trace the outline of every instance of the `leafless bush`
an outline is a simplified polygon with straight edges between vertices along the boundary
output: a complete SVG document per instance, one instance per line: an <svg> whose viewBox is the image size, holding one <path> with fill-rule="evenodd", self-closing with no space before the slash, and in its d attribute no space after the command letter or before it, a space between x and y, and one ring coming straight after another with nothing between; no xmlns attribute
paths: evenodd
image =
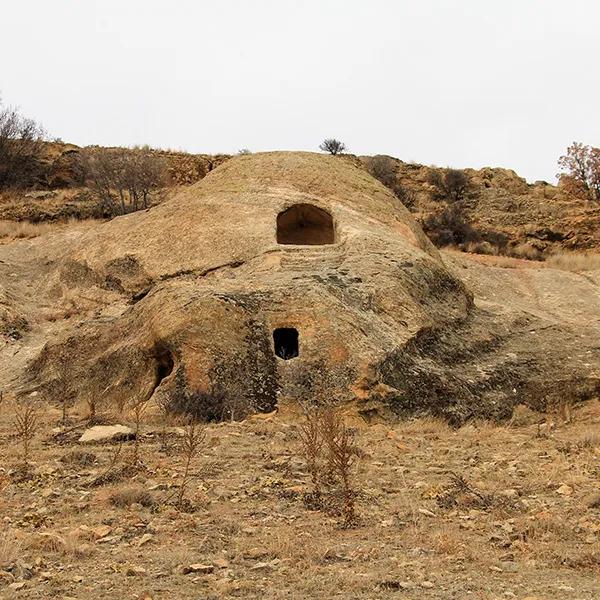
<svg viewBox="0 0 600 600"><path fill-rule="evenodd" d="M300 426L300 438L302 446L303 455L307 463L308 469L311 476L313 488L310 500L316 507L320 507L322 502L321 484L322 472L321 462L322 458L323 445L321 421L321 413L317 410L307 412L304 422Z"/></svg>
<svg viewBox="0 0 600 600"><path fill-rule="evenodd" d="M355 508L355 501L356 493L352 486L353 470L359 454L355 443L354 434L345 424L342 416L338 411L332 409L324 411L322 419L322 435L327 452L329 465L341 485L343 500L343 507L342 511L345 527L353 525L356 519Z"/></svg>
<svg viewBox="0 0 600 600"><path fill-rule="evenodd" d="M382 155L378 155L371 158L368 162L368 167L369 173L387 187L393 189L396 184L397 169L397 165L395 160L388 156Z"/></svg>
<svg viewBox="0 0 600 600"><path fill-rule="evenodd" d="M181 508L184 504L184 500L190 474L190 469L192 461L198 453L205 439L205 432L201 425L194 419L190 418L186 424L184 430L184 435L181 449L184 460L184 471L178 494L177 505Z"/></svg>
<svg viewBox="0 0 600 600"><path fill-rule="evenodd" d="M9 107L3 107L0 101L0 190L12 187L26 187L35 183L36 175L36 170L42 151L45 132L41 126L33 120L23 117L16 109Z"/></svg>
<svg viewBox="0 0 600 600"><path fill-rule="evenodd" d="M367 168L370 174L377 179L384 185L393 192L400 202L408 208L412 208L415 203L415 193L403 186L397 180L397 163L393 158L383 155L378 155L369 159L367 163Z"/></svg>
<svg viewBox="0 0 600 600"><path fill-rule="evenodd" d="M501 499L493 495L481 491L467 481L468 480L461 474L450 472L450 482L436 500L438 504L441 508L450 508L461 505L466 505L475 508L488 509L497 504Z"/></svg>
<svg viewBox="0 0 600 600"><path fill-rule="evenodd" d="M136 472L136 468L131 465L121 465L120 461L122 449L122 443L119 444L114 451L105 470L104 470L87 484L91 487L95 487L104 485L121 480L132 475Z"/></svg>
<svg viewBox="0 0 600 600"><path fill-rule="evenodd" d="M480 236L465 218L462 210L459 205L453 204L448 206L438 213L434 213L425 218L422 224L424 230L435 245L439 247L455 245L457 246L471 242L478 241Z"/></svg>
<svg viewBox="0 0 600 600"><path fill-rule="evenodd" d="M428 182L435 187L435 195L437 199L444 200L448 202L456 202L464 199L467 193L470 189L470 181L466 174L462 171L454 169L446 169L442 172L435 170L431 170L428 175Z"/></svg>
<svg viewBox="0 0 600 600"><path fill-rule="evenodd" d="M134 419L134 446L132 460L132 465L137 465L140 461L140 454L139 450L140 444L140 437L142 417L147 407L147 402L137 402L134 406L132 411Z"/></svg>
<svg viewBox="0 0 600 600"><path fill-rule="evenodd" d="M15 405L15 410L14 425L16 434L19 439L22 449L22 454L23 466L26 471L28 470L31 451L31 445L33 440L39 429L39 424L37 410L36 406L32 403L28 403Z"/></svg>
<svg viewBox="0 0 600 600"><path fill-rule="evenodd" d="M81 167L85 180L98 197L104 212L108 215L124 214L148 207L150 195L159 188L166 184L167 168L165 160L151 150L144 148L132 149L116 148L86 148L80 155Z"/></svg>
<svg viewBox="0 0 600 600"><path fill-rule="evenodd" d="M344 143L336 139L332 138L327 138L319 145L319 149L323 151L323 152L327 152L333 155L342 154L347 149Z"/></svg>
<svg viewBox="0 0 600 600"><path fill-rule="evenodd" d="M310 506L317 508L328 507L329 501L341 495L341 511L344 527L350 527L356 522L355 501L357 494L353 486L353 471L360 453L355 441L355 433L346 426L340 412L330 407L306 413L306 418L300 429L300 438L302 449L302 456L306 461L311 477L313 492L304 498ZM327 503L322 490L323 485L329 489ZM334 493L336 484L339 486L338 494Z"/></svg>

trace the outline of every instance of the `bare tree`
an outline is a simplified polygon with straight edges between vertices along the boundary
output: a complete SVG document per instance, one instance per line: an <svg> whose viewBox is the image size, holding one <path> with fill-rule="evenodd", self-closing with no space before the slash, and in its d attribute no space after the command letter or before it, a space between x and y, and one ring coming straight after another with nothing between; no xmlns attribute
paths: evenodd
<svg viewBox="0 0 600 600"><path fill-rule="evenodd" d="M157 153L145 148L126 149L118 148L89 148L81 153L81 165L87 182L97 195L105 211L109 214L124 214L148 207L150 195L166 183L166 162Z"/></svg>
<svg viewBox="0 0 600 600"><path fill-rule="evenodd" d="M344 143L336 139L332 138L327 138L319 145L319 149L323 151L323 152L327 152L333 155L342 154L347 149Z"/></svg>
<svg viewBox="0 0 600 600"><path fill-rule="evenodd" d="M3 107L0 99L0 189L11 187L26 187L35 182L36 169L42 149L45 133L42 127L34 120L23 117L15 108Z"/></svg>

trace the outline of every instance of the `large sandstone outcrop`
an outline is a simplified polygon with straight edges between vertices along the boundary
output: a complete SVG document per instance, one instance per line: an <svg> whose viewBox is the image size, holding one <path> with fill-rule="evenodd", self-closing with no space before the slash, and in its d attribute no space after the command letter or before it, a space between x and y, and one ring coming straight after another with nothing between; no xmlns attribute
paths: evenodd
<svg viewBox="0 0 600 600"><path fill-rule="evenodd" d="M101 224L0 247L0 280L4 298L12 298L10 314L24 315L27 323L20 338L8 341L0 356L0 374L6 386L24 394L37 389L47 400L93 399L100 405L121 405L141 400L165 400L176 408L192 406L208 419L240 417L252 410L269 411L284 402L346 402L368 419L426 412L443 415L458 423L472 416L508 416L516 402L543 405L558 391L582 399L598 394L600 313L597 279L547 270L532 278L442 257L387 188L342 157L280 152L235 157L165 204ZM564 302L556 291L563 286L573 298ZM576 306L580 317L568 318ZM582 313L590 320L582 326Z"/></svg>

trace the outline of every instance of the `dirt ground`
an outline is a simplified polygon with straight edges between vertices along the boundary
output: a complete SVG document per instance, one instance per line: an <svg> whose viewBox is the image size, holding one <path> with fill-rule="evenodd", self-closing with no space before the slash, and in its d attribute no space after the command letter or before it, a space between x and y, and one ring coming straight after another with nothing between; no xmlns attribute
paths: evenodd
<svg viewBox="0 0 600 600"><path fill-rule="evenodd" d="M0 406L0 598L123 599L319 598L496 599L600 599L600 402L589 403L575 412L574 421L549 430L531 413L511 425L473 424L454 430L431 418L392 425L356 426L361 455L353 481L357 496L358 522L344 529L334 495L323 510L310 510L304 497L311 489L306 464L299 449L298 427L292 416L279 415L205 426L205 442L192 462L185 511L175 505L184 467L180 429L172 428L162 437L160 424L150 414L140 428L140 466L130 468L134 442L99 444L80 444L77 440L84 427L58 434L59 410L44 408L31 452L32 476L22 474L20 440L14 434L14 406L6 399ZM113 481L92 485L94 479L109 472ZM81 415L69 415L75 425ZM113 422L132 424L124 417Z"/></svg>

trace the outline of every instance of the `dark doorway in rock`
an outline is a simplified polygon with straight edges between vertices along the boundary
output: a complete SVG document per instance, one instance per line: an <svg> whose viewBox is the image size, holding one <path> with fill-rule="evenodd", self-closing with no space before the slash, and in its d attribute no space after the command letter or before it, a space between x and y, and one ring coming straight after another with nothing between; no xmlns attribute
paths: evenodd
<svg viewBox="0 0 600 600"><path fill-rule="evenodd" d="M297 329L293 328L278 328L273 331L275 354L284 360L288 360L297 357L299 354L299 335Z"/></svg>
<svg viewBox="0 0 600 600"><path fill-rule="evenodd" d="M157 344L154 349L154 354L156 362L155 365L155 388L166 378L172 373L174 366L174 362L172 354L170 350L161 344Z"/></svg>
<svg viewBox="0 0 600 600"><path fill-rule="evenodd" d="M306 245L320 245L333 244L335 240L334 222L332 216L326 211L316 206L309 204L296 204L277 215L277 243L281 244Z"/></svg>

